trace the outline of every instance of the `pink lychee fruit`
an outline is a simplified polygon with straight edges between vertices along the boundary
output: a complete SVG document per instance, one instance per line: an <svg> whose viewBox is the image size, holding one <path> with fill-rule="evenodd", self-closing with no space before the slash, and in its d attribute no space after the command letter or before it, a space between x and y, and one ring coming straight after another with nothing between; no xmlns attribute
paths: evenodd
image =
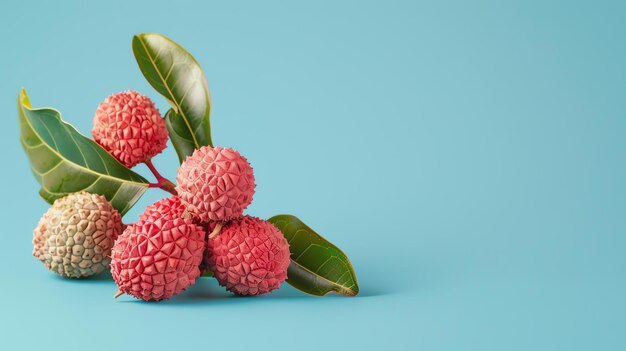
<svg viewBox="0 0 626 351"><path fill-rule="evenodd" d="M185 207L177 196L163 199L148 207L140 217L139 221L127 227L115 243L112 252L111 270L113 278L119 289L118 294L125 293L146 301L152 300L157 301L170 298L193 284L200 274L199 266L202 260L205 246L205 232L202 226L195 224L185 211Z"/></svg>
<svg viewBox="0 0 626 351"><path fill-rule="evenodd" d="M166 146L168 135L165 123L158 110L149 98L134 91L128 90L110 96L99 104L94 116L92 133L94 140L123 164L130 168L149 159L162 151Z"/></svg>
<svg viewBox="0 0 626 351"><path fill-rule="evenodd" d="M245 208L251 203L255 189L253 170L248 161L236 151L230 148L203 146L185 159L179 168L176 180L178 184L176 189L181 200L192 214L203 222L214 221L224 221L241 217Z"/></svg>
<svg viewBox="0 0 626 351"><path fill-rule="evenodd" d="M224 225L220 233L216 238L209 238L206 253L206 260L209 267L220 284L230 291L240 295L259 295L267 293L277 288L287 277L287 270L290 263L290 254L288 242L279 230L269 222L249 215L242 218L233 220Z"/></svg>

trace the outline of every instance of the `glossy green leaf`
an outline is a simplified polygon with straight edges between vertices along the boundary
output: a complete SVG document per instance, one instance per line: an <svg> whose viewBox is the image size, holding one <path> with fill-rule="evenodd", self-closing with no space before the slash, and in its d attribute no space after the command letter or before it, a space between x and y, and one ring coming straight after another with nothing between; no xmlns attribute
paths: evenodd
<svg viewBox="0 0 626 351"><path fill-rule="evenodd" d="M180 162L182 163L186 157L192 154L196 147L192 140L183 118L172 109L169 109L165 116L166 125L170 139L175 148Z"/></svg>
<svg viewBox="0 0 626 351"><path fill-rule="evenodd" d="M32 173L41 185L40 195L49 203L70 193L84 191L104 195L120 213L125 214L148 188L148 181L123 165L96 143L78 132L74 127L62 120L60 112L51 108L32 109L26 92L22 89L18 97L18 113L20 125L20 140L30 162Z"/></svg>
<svg viewBox="0 0 626 351"><path fill-rule="evenodd" d="M210 121L211 99L207 82L199 65L192 55L175 42L159 34L145 33L134 36L132 43L132 47L138 66L146 79L171 105L172 109L166 116L168 130L173 144L181 161L195 149L206 145L212 145L210 130Z"/></svg>
<svg viewBox="0 0 626 351"><path fill-rule="evenodd" d="M294 216L285 214L275 216L269 219L283 234L287 239L290 245L291 257L291 263L288 270L288 277L287 282L299 290L313 295L322 296L332 291L344 295L353 296L358 294L359 290L355 273L348 258L341 250L318 234L304 223Z"/></svg>

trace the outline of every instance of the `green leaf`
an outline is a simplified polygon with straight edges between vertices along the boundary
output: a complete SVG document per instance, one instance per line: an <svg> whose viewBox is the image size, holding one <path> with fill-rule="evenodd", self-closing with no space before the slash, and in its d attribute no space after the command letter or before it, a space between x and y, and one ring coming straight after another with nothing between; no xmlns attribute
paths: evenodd
<svg viewBox="0 0 626 351"><path fill-rule="evenodd" d="M196 148L195 144L191 140L190 132L187 128L183 118L172 109L169 109L165 116L166 125L170 139L176 150L180 163L182 163L187 156L191 155Z"/></svg>
<svg viewBox="0 0 626 351"><path fill-rule="evenodd" d="M199 65L192 55L179 45L161 34L144 33L134 36L132 43L132 47L138 66L146 79L171 105L172 109L166 116L168 131L181 162L196 149L202 146L212 145L210 130L210 120L211 98L207 82Z"/></svg>
<svg viewBox="0 0 626 351"><path fill-rule="evenodd" d="M288 277L287 282L299 290L313 295L322 296L332 291L344 295L353 296L358 294L359 290L355 273L348 258L341 250L318 234L295 216L284 214L275 216L269 219L283 234L287 239L290 245L291 257L291 263L288 270Z"/></svg>
<svg viewBox="0 0 626 351"><path fill-rule="evenodd" d="M148 181L123 165L96 143L78 132L73 126L62 120L60 111L50 108L33 109L24 88L18 96L18 114L20 125L20 140L30 162L32 173L41 185L40 195L49 203L70 193L82 191L104 195L121 214L126 213L148 188Z"/></svg>

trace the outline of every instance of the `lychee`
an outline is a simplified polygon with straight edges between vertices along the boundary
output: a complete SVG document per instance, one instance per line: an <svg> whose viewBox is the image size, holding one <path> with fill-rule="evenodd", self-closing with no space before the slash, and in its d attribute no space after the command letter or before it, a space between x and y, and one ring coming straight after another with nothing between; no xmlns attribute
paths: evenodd
<svg viewBox="0 0 626 351"><path fill-rule="evenodd" d="M104 196L83 192L71 194L56 200L48 211L44 214L34 232L33 240L34 248L33 255L41 261L52 271L62 276L73 278L86 277L100 273L109 267L111 249L115 240L122 230L121 216L118 211L114 209Z"/></svg>
<svg viewBox="0 0 626 351"><path fill-rule="evenodd" d="M146 301L153 300L157 301L170 298L192 285L200 274L199 266L202 260L205 246L205 232L202 226L195 224L185 211L185 207L177 196L161 200L147 208L136 223L127 227L115 243L112 252L111 272L114 280L118 286L120 293L125 293Z"/></svg>
<svg viewBox="0 0 626 351"><path fill-rule="evenodd" d="M168 135L165 123L158 110L149 98L134 91L128 90L110 96L99 104L94 116L92 134L96 142L121 162L129 168L145 161L162 151L166 146Z"/></svg>
<svg viewBox="0 0 626 351"><path fill-rule="evenodd" d="M222 229L218 236L209 240L206 252L208 265L220 285L237 294L244 295L258 295L267 293L277 288L287 277L287 270L290 263L290 254L288 242L279 230L269 222L249 215L239 219L228 222Z"/></svg>
<svg viewBox="0 0 626 351"><path fill-rule="evenodd" d="M235 150L228 148L203 146L186 158L179 168L176 180L178 184L176 189L183 203L187 205L190 212L196 217L205 222L212 221L224 221L241 217L245 208L251 203L255 187L253 171L248 161Z"/></svg>

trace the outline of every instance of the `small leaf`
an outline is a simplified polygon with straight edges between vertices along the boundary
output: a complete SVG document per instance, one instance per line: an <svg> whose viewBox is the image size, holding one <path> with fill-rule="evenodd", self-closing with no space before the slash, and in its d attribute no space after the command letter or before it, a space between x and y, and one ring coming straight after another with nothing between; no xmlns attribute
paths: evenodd
<svg viewBox="0 0 626 351"><path fill-rule="evenodd" d="M358 294L359 290L355 273L350 262L347 257L341 250L318 234L304 223L294 216L285 214L275 216L269 219L283 234L287 239L290 245L291 257L291 263L288 270L288 277L287 282L299 290L313 295L322 296L332 291L344 295L353 296Z"/></svg>
<svg viewBox="0 0 626 351"><path fill-rule="evenodd" d="M20 140L30 162L32 173L41 185L40 195L49 203L70 193L82 191L104 195L121 214L126 213L149 187L147 180L124 166L99 145L92 140L79 133L74 127L62 120L60 112L51 108L32 109L26 91L22 89L18 97L18 114L20 125Z"/></svg>
<svg viewBox="0 0 626 351"><path fill-rule="evenodd" d="M196 149L202 146L212 145L210 130L210 120L211 100L208 85L200 66L190 53L173 41L160 34L145 33L134 36L132 43L133 52L139 67L144 76L154 89L166 98L172 108L166 117L169 134L181 162Z"/></svg>

